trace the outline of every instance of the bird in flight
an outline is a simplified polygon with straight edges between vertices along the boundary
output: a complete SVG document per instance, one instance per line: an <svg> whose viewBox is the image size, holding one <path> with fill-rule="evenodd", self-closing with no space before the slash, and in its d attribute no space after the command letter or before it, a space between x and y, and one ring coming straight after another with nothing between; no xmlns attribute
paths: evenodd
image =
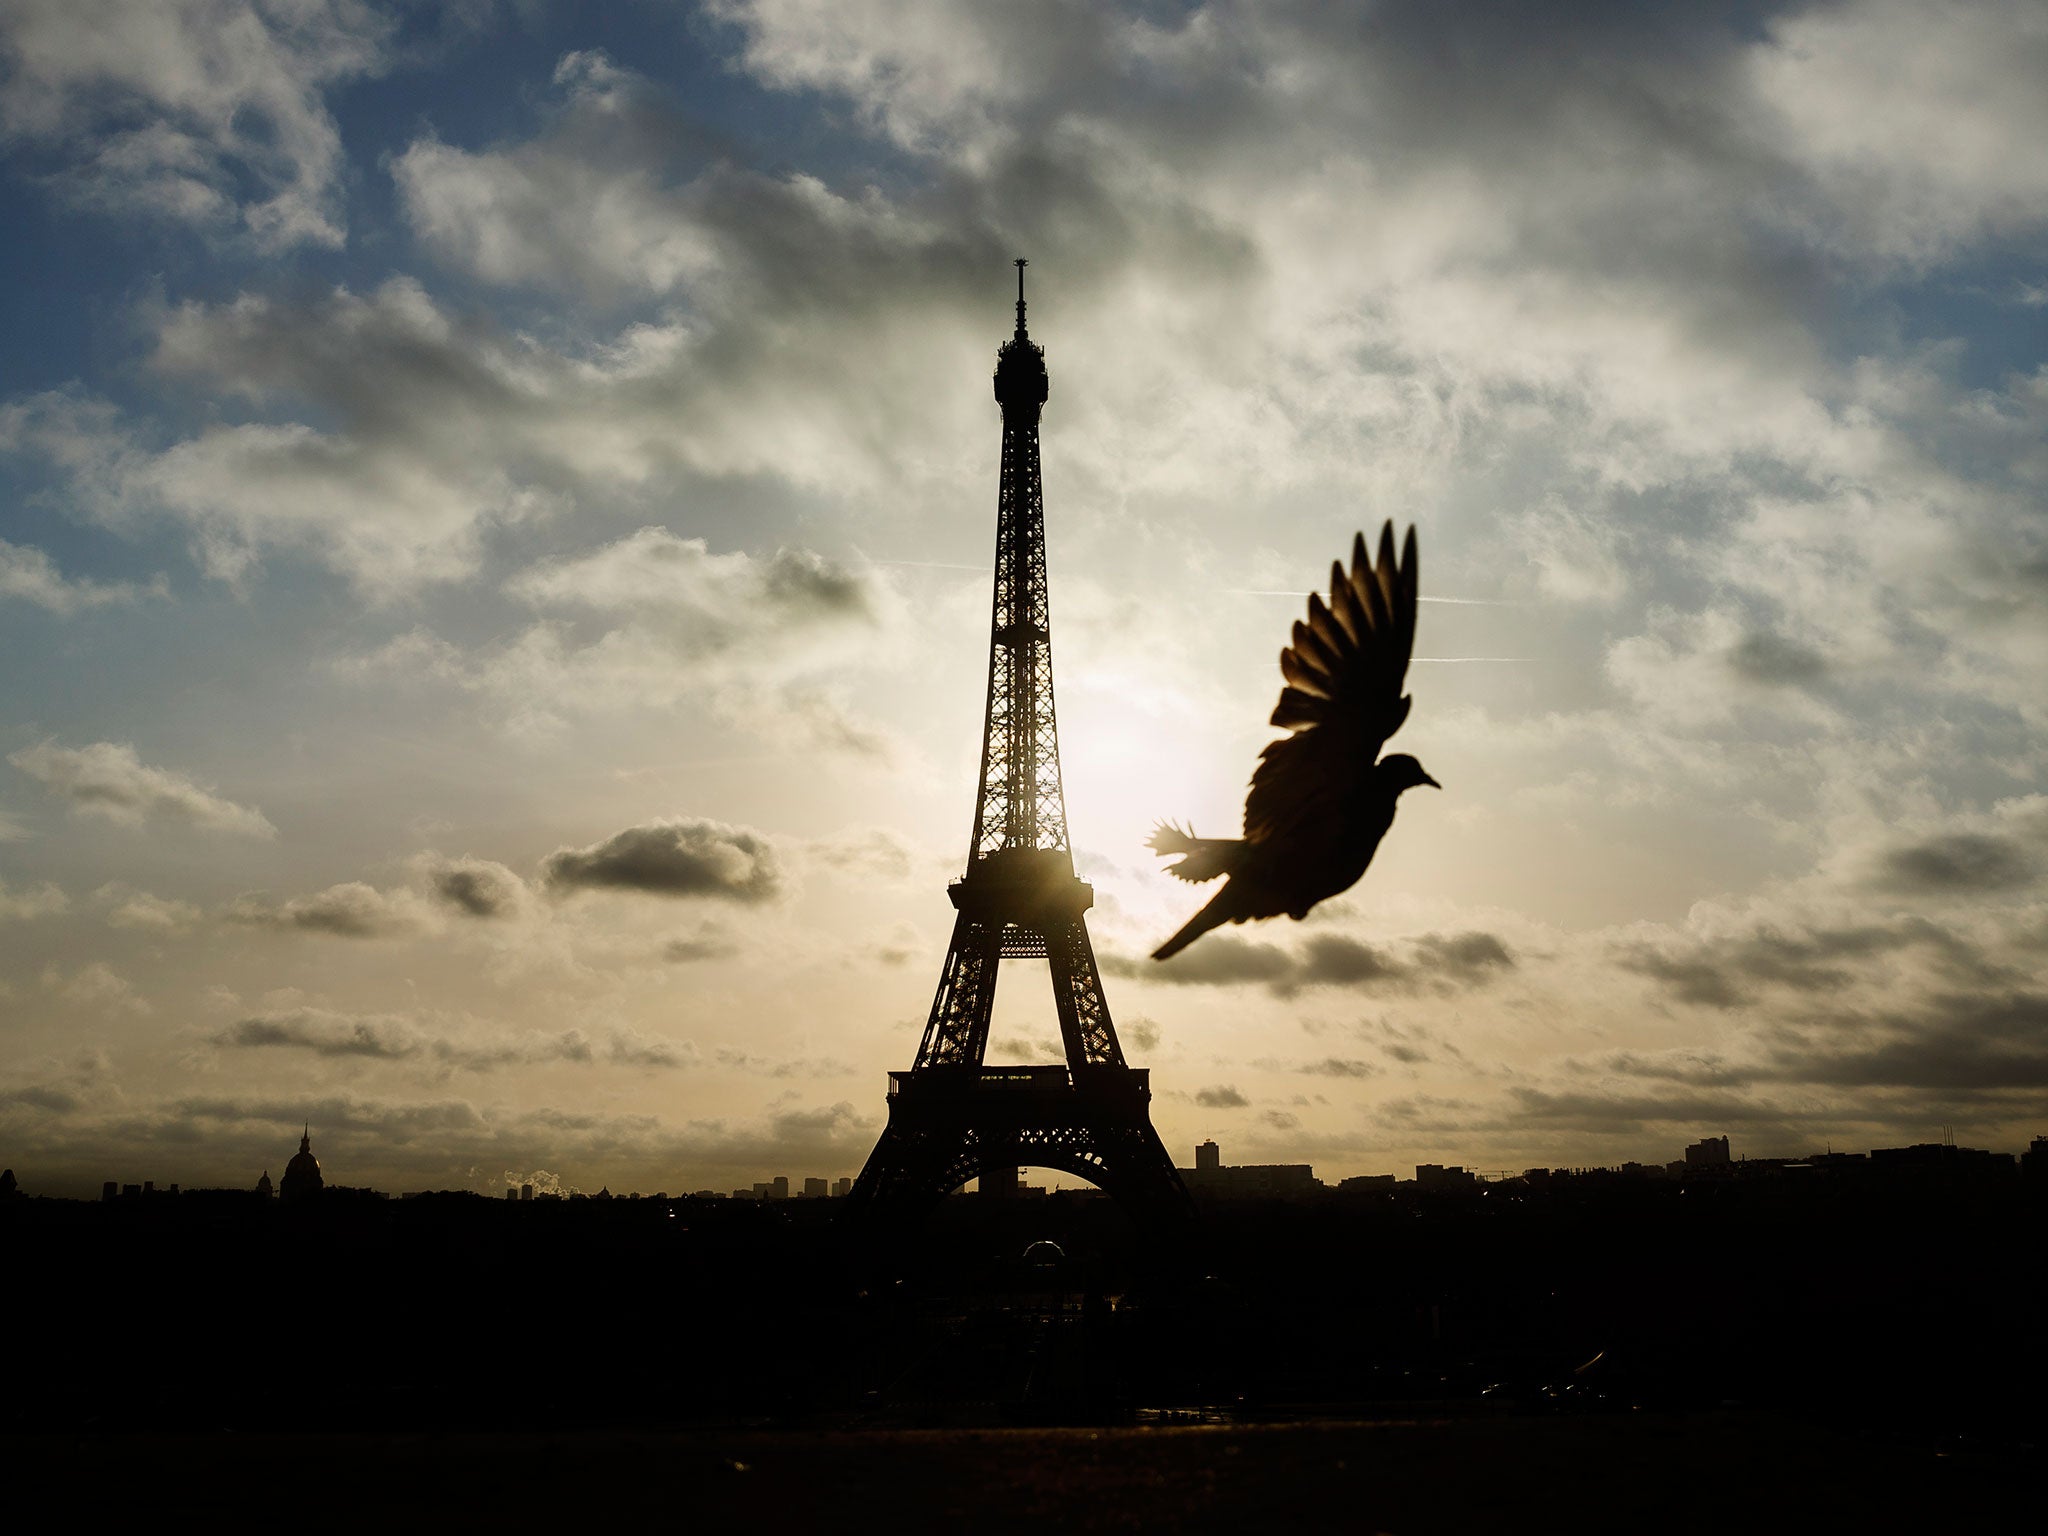
<svg viewBox="0 0 2048 1536"><path fill-rule="evenodd" d="M1286 914L1299 921L1319 902L1346 890L1362 876L1392 822L1400 793L1419 784L1441 787L1410 754L1378 754L1407 717L1412 700L1402 692L1414 642L1418 565L1412 525L1396 563L1391 520L1380 535L1376 565L1369 564L1363 534L1355 535L1350 572L1333 561L1329 603L1311 593L1306 621L1297 621L1279 662L1286 684L1269 722L1292 733L1266 746L1251 781L1240 839L1207 839L1162 822L1148 843L1159 855L1180 856L1167 872L1192 883L1226 877L1218 893L1152 956L1166 960L1218 925Z"/></svg>

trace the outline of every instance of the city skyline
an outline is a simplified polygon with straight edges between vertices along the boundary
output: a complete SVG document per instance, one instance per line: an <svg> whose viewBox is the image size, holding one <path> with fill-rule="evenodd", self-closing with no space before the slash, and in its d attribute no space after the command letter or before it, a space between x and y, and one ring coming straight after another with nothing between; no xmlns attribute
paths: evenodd
<svg viewBox="0 0 2048 1536"><path fill-rule="evenodd" d="M579 1186L739 1187L773 1156L850 1175L883 1127L885 1078L915 1054L971 824L997 489L992 369L1019 252L1032 258L1032 329L1054 374L1042 444L1068 816L1109 1004L1170 1148L1208 1137L1338 1177L1455 1160L1495 1168L1624 1161L1729 1132L1762 1155L1960 1138L2015 1149L2048 1126L2047 564L2048 252L2037 157L2048 34L2024 5L1697 7L1558 15L1231 5L1132 8L713 4L617 7L190 6L133 0L88 29L66 6L21 3L0 19L0 190L9 223L0 458L0 1157L34 1190L88 1194L120 1166L185 1184L241 1182L308 1119L351 1185L473 1187L546 1169ZM1188 908L1143 844L1158 816L1233 833L1289 624L1351 534L1416 524L1426 561L1406 747L1446 786L1404 817L1364 883L1304 921L1219 931L1163 966L1145 957ZM990 1062L1060 1060L1037 961L996 1004Z"/></svg>

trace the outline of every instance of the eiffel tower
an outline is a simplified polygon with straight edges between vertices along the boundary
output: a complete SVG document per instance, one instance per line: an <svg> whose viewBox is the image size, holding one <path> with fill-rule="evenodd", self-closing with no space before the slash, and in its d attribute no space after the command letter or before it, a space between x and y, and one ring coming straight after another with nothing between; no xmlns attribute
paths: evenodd
<svg viewBox="0 0 2048 1536"><path fill-rule="evenodd" d="M887 1223L912 1220L972 1177L1014 1181L1018 1166L1043 1166L1079 1175L1115 1198L1141 1232L1171 1241L1192 1226L1192 1203L1149 1119L1149 1074L1126 1064L1110 1015L1084 919L1094 891L1074 874L1060 770L1054 705L1038 423L1050 387L1041 349L1027 335L1023 268L1019 258L1015 333L999 350L993 388L1003 421L992 627L979 789L966 873L948 888L958 916L914 1067L890 1074L889 1122L852 1192L852 1211ZM1016 957L1048 960L1066 1066L990 1066L984 1063L1000 961Z"/></svg>

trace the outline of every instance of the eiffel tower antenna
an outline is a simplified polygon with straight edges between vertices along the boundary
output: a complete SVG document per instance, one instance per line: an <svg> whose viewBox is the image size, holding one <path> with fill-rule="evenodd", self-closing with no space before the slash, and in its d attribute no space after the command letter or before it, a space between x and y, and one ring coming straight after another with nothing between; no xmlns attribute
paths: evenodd
<svg viewBox="0 0 2048 1536"><path fill-rule="evenodd" d="M1149 1120L1149 1074L1127 1066L1114 1028L1085 922L1094 891L1074 873L1058 754L1038 425L1050 388L1042 349L1028 337L1023 259L1019 257L1016 333L998 349L993 388L1002 418L996 559L979 785L965 873L947 890L957 915L915 1066L891 1075L890 1121L853 1190L854 1210L897 1218L912 1217L971 1178L987 1175L1012 1185L1019 1165L1052 1167L1088 1179L1119 1200L1141 1229L1183 1233L1193 1217L1189 1198ZM1045 958L1067 1064L1063 1067L987 1067L984 1062L1000 961Z"/></svg>

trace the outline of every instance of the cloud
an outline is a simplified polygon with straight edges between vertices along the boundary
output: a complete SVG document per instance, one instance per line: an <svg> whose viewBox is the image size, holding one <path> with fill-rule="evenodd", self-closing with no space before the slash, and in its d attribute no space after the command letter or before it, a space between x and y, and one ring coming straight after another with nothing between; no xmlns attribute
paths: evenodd
<svg viewBox="0 0 2048 1536"><path fill-rule="evenodd" d="M432 927L431 917L419 898L408 892L385 892L360 881L343 882L317 892L278 903L259 895L241 897L223 913L230 922L282 931L299 931L353 939L386 938L420 933Z"/></svg>
<svg viewBox="0 0 2048 1536"><path fill-rule="evenodd" d="M44 552L0 539L0 599L13 599L26 602L55 614L66 615L85 609L133 601L145 590L127 582L110 583L64 577Z"/></svg>
<svg viewBox="0 0 2048 1536"><path fill-rule="evenodd" d="M1884 856L1882 884L1896 891L1947 894L1990 893L2017 890L2034 884L2040 873L2039 857L2014 839L1978 833L1954 832L1934 836L1917 843L1889 850Z"/></svg>
<svg viewBox="0 0 2048 1536"><path fill-rule="evenodd" d="M61 914L68 909L69 902L64 892L53 883L45 882L34 888L10 890L4 881L0 881L0 922L25 921Z"/></svg>
<svg viewBox="0 0 2048 1536"><path fill-rule="evenodd" d="M307 0L284 7L255 0L96 0L84 9L55 0L16 0L0 23L0 132L41 159L48 175L75 201L113 213L140 214L220 232L238 231L261 250L279 251L306 244L336 248L343 242L340 190L345 168L342 138L321 97L325 88L378 71L386 61L395 22L383 9L354 0Z"/></svg>
<svg viewBox="0 0 2048 1536"><path fill-rule="evenodd" d="M1120 1040L1136 1050L1149 1052L1158 1048L1162 1037L1161 1028L1157 1021L1143 1016L1132 1016L1116 1025Z"/></svg>
<svg viewBox="0 0 2048 1536"><path fill-rule="evenodd" d="M194 927L203 915L200 908L190 902L164 898L117 883L110 883L94 892L95 898L109 906L106 919L108 926L167 934L181 932Z"/></svg>
<svg viewBox="0 0 2048 1536"><path fill-rule="evenodd" d="M104 962L93 962L67 973L54 964L45 967L41 977L43 988L69 1007L104 1016L147 1016L156 1010L126 979Z"/></svg>
<svg viewBox="0 0 2048 1536"><path fill-rule="evenodd" d="M447 260L497 284L564 284L609 297L634 289L662 293L712 272L721 260L717 234L694 215L692 198L662 184L661 169L681 151L701 155L718 147L652 83L594 50L566 53L557 64L552 82L561 92L547 137L512 150L469 153L432 137L416 140L391 167L408 221L424 244ZM569 238L580 227L585 239Z"/></svg>
<svg viewBox="0 0 2048 1536"><path fill-rule="evenodd" d="M1826 659L1818 652L1778 634L1754 630L1746 635L1728 652L1728 664L1743 678L1759 684L1803 686L1818 682L1827 672Z"/></svg>
<svg viewBox="0 0 2048 1536"><path fill-rule="evenodd" d="M7 761L70 803L74 811L101 816L126 826L140 826L147 820L176 820L205 830L268 838L276 836L276 828L258 810L219 797L182 774L142 764L133 745L100 741L79 749L65 749L48 740L10 754Z"/></svg>
<svg viewBox="0 0 2048 1536"><path fill-rule="evenodd" d="M1428 934L1408 942L1407 956L1338 933L1314 933L1293 951L1274 944L1222 935L1211 936L1166 963L1139 961L1111 953L1103 956L1102 969L1112 974L1176 985L1263 985L1276 996L1287 997L1307 987L1343 987L1361 991L1444 992L1483 986L1516 964L1512 953L1498 936L1480 930L1448 935Z"/></svg>
<svg viewBox="0 0 2048 1536"><path fill-rule="evenodd" d="M1366 987L1407 980L1408 968L1374 947L1341 935L1321 934L1311 938L1303 945L1298 966L1290 973L1289 983L1293 985L1337 985Z"/></svg>
<svg viewBox="0 0 2048 1536"><path fill-rule="evenodd" d="M2016 1110L2038 1103L2040 1090L2048 1089L2048 995L2034 990L1985 994L1937 994L1909 1008L1844 1013L1797 1030L1770 1044L1752 1077L1835 1087L1901 1089L1927 1095L1957 1093L2017 1096Z"/></svg>
<svg viewBox="0 0 2048 1536"><path fill-rule="evenodd" d="M1782 123L1780 141L1810 175L1819 203L1838 219L1842 243L1913 263L1931 262L1984 234L2038 227L2048 191L2048 173L2002 147L2048 131L2048 111L2031 85L2048 65L2048 29L2034 8L1991 0L1967 0L1934 17L1904 0L1866 0L1849 6L1792 8L1767 22L1768 44L1751 55L1750 78L1762 106Z"/></svg>
<svg viewBox="0 0 2048 1536"><path fill-rule="evenodd" d="M1217 1085L1199 1089L1195 1095L1195 1102L1199 1105L1210 1108L1246 1108L1250 1102L1235 1086Z"/></svg>
<svg viewBox="0 0 2048 1536"><path fill-rule="evenodd" d="M1370 1062L1353 1058L1328 1057L1317 1061L1305 1062L1291 1069L1303 1074L1343 1078L1364 1078L1377 1075L1381 1069Z"/></svg>
<svg viewBox="0 0 2048 1536"><path fill-rule="evenodd" d="M213 1036L213 1044L230 1049L281 1048L302 1050L321 1056L397 1060L417 1054L424 1044L414 1027L395 1016L344 1015L315 1009L298 1009L291 1012L245 1017Z"/></svg>
<svg viewBox="0 0 2048 1536"><path fill-rule="evenodd" d="M433 898L469 917L488 920L512 916L523 908L528 897L525 882L505 864L472 857L450 858L428 853L415 862Z"/></svg>
<svg viewBox="0 0 2048 1536"><path fill-rule="evenodd" d="M825 838L814 839L804 846L804 856L815 864L869 881L899 884L909 880L919 859L919 851L898 834L884 827L852 828Z"/></svg>
<svg viewBox="0 0 2048 1536"><path fill-rule="evenodd" d="M1477 930L1448 935L1427 934L1415 941L1417 968L1458 986L1478 985L1517 965L1512 952L1498 935Z"/></svg>
<svg viewBox="0 0 2048 1536"><path fill-rule="evenodd" d="M876 601L872 580L807 550L784 548L761 562L741 552L714 556L703 538L680 538L665 528L651 526L593 552L538 564L511 580L508 590L537 606L576 607L602 613L634 613L660 622L677 636L679 654L707 653L730 649L739 638L831 620L872 620Z"/></svg>
<svg viewBox="0 0 2048 1536"><path fill-rule="evenodd" d="M463 1037L433 1032L414 1020L391 1014L350 1014L313 1006L244 1017L209 1037L222 1050L289 1050L327 1058L419 1063L438 1076L454 1070L484 1073L554 1063L585 1065L606 1064L644 1069L673 1069L696 1065L699 1056L693 1044L647 1036L621 1027L595 1038L577 1029L556 1032L490 1033L473 1030Z"/></svg>
<svg viewBox="0 0 2048 1536"><path fill-rule="evenodd" d="M601 842L581 849L560 848L542 863L542 883L558 895L592 889L618 890L678 897L704 897L753 905L773 901L783 892L783 878L775 846L761 833L704 819L681 818L628 828Z"/></svg>
<svg viewBox="0 0 2048 1536"><path fill-rule="evenodd" d="M1256 981L1269 981L1291 975L1296 964L1291 956L1276 945L1224 935L1212 935L1165 963L1107 952L1101 959L1101 968L1107 973L1175 985L1233 985Z"/></svg>
<svg viewBox="0 0 2048 1536"><path fill-rule="evenodd" d="M705 921L693 933L676 935L663 942L660 951L661 958L670 963L685 964L728 958L741 952L736 940L719 925Z"/></svg>
<svg viewBox="0 0 2048 1536"><path fill-rule="evenodd" d="M716 1063L729 1069L776 1079L833 1077L851 1075L856 1069L848 1063L834 1058L808 1056L781 1060L762 1057L748 1052L722 1047L715 1054Z"/></svg>

